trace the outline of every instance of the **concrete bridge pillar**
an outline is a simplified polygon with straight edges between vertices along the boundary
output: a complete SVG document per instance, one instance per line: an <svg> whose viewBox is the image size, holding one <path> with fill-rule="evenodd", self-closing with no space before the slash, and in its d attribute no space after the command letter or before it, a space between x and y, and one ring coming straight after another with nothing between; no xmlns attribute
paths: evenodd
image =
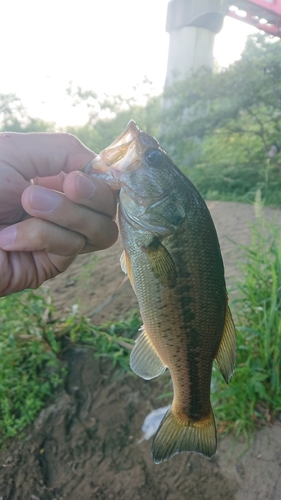
<svg viewBox="0 0 281 500"><path fill-rule="evenodd" d="M169 86L175 78L184 77L191 70L195 70L204 65L212 67L213 61L213 49L215 36L222 28L224 16L226 13L225 0L171 0L168 4L166 30L170 35L169 50L167 68L165 87Z"/></svg>

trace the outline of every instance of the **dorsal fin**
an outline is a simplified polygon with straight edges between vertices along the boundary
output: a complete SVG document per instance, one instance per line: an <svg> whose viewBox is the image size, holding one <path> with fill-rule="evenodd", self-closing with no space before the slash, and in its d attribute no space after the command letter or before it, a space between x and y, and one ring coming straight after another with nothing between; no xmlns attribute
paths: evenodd
<svg viewBox="0 0 281 500"><path fill-rule="evenodd" d="M235 364L236 352L236 337L235 328L230 310L227 304L226 315L224 329L221 341L215 358L219 366L221 372L226 382L228 383L233 373Z"/></svg>

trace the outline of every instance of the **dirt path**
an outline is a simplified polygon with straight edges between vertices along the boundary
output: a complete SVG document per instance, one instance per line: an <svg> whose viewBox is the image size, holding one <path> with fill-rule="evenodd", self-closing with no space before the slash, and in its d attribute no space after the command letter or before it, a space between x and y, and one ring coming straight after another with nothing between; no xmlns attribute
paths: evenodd
<svg viewBox="0 0 281 500"><path fill-rule="evenodd" d="M186 453L160 465L153 465L150 454L151 441L138 443L144 418L151 410L170 402L156 399L166 387L168 376L147 382L131 374L115 380L111 378L111 368L104 362L94 361L92 351L74 348L66 353L66 361L69 366L69 373L65 387L41 413L34 426L28 429L24 441L12 441L7 449L0 453L0 500L82 500L122 499L127 500L185 500L279 500L281 496L281 426L278 422L258 432L250 448L245 452L245 443L241 442L232 450L232 441L229 437L220 440L217 455L210 460L196 454ZM67 272L50 283L50 288L61 315L75 303L78 303L82 312L98 311L93 318L96 324L112 319L118 319L137 305L134 295L128 283L121 287L119 294L103 308L98 310L118 288L124 277L119 264L121 249L120 243L96 257L86 256L79 258ZM225 264L227 281L230 286L238 272L237 261L239 257L238 249L230 240L244 244L250 241L249 223L256 221L252 206L234 203L210 202L209 206L218 231ZM281 220L281 212L267 209L266 218Z"/></svg>

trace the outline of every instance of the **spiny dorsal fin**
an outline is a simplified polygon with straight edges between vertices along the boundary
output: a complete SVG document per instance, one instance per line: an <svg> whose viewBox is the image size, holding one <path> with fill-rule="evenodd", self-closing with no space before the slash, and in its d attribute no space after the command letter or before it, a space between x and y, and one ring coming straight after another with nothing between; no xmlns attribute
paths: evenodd
<svg viewBox="0 0 281 500"><path fill-rule="evenodd" d="M130 356L130 366L133 371L138 375L147 380L157 377L165 371L166 367L157 353L148 336L145 331L144 327L142 327L142 332L136 341Z"/></svg>
<svg viewBox="0 0 281 500"><path fill-rule="evenodd" d="M152 444L152 456L155 463L160 463L170 458L174 455L187 451L193 451L204 455L210 457L215 454L217 445L216 428L213 414L211 410L209 415L203 419L196 422L185 419L179 419L173 412L171 407L164 417L158 429Z"/></svg>
<svg viewBox="0 0 281 500"><path fill-rule="evenodd" d="M143 246L142 248L146 253L148 257L151 268L155 277L164 287L171 286L175 286L177 277L176 268L173 260L170 254L157 237L154 237L151 243L147 246Z"/></svg>
<svg viewBox="0 0 281 500"><path fill-rule="evenodd" d="M233 373L235 364L236 352L236 337L235 328L230 310L228 306L227 306L225 322L224 330L217 354L215 358L219 366L221 372L227 384L228 383Z"/></svg>

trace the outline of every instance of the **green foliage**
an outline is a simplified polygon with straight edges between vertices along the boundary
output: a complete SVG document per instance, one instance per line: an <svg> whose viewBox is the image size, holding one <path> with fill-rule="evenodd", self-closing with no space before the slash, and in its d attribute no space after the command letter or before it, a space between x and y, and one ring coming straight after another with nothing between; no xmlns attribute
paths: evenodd
<svg viewBox="0 0 281 500"><path fill-rule="evenodd" d="M46 315L51 307L46 297L32 292L26 292L0 299L0 442L6 437L12 437L26 425L32 422L46 399L61 382L61 371L57 356L59 345L54 337L52 329L46 320Z"/></svg>
<svg viewBox="0 0 281 500"><path fill-rule="evenodd" d="M66 318L54 319L55 309L49 296L40 292L27 291L0 299L0 446L6 438L14 436L27 425L33 422L46 400L64 380L66 370L61 360L62 350L73 344L79 344L85 347L90 346L94 349L96 358L105 357L110 360L117 374L129 368L129 353L133 342L132 338L140 326L140 317L133 311L128 318L115 324L107 324L97 328L85 317L78 314L77 307L73 306L71 311Z"/></svg>
<svg viewBox="0 0 281 500"><path fill-rule="evenodd" d="M18 131L26 133L29 132L54 132L56 126L54 122L46 122L46 121L39 118L35 118L29 117L27 123L18 130L13 129L13 131Z"/></svg>
<svg viewBox="0 0 281 500"><path fill-rule="evenodd" d="M228 68L212 71L203 67L183 81L177 81L165 94L166 109L162 110L162 97L155 94L150 81L145 80L134 89L129 97L118 95L99 95L94 91L70 86L67 90L74 106L86 107L88 111L88 121L83 127L68 127L67 131L76 135L89 147L98 152L110 144L122 131L130 119L134 119L140 128L157 137L164 148L173 160L190 178L205 198L210 199L239 200L249 202L254 200L255 193L259 188L267 204L281 204L280 182L281 158L281 40L260 33L249 37L242 57ZM30 117L17 96L13 94L0 94L0 130L24 131L50 131L56 128L54 124Z"/></svg>
<svg viewBox="0 0 281 500"><path fill-rule="evenodd" d="M39 292L29 291L0 299L0 443L7 437L13 436L34 420L46 400L63 381L66 372L63 366L61 353L71 345L78 345L93 348L95 358L106 357L118 373L129 370L129 354L137 331L141 323L139 315L134 312L125 320L96 327L85 317L78 314L77 306L73 306L69 314L64 318L56 319L56 311L49 296ZM239 283L239 296L232 306L237 326L237 358L235 374L227 387L219 372L215 367L212 385L212 398L220 432L234 432L236 436L243 434L247 436L259 425L267 421L272 421L281 410L281 321L281 241L280 230L259 217L257 227L252 227L252 244L248 247L244 247L243 281Z"/></svg>
<svg viewBox="0 0 281 500"><path fill-rule="evenodd" d="M20 100L14 93L10 93L8 94L0 94L0 130L8 130L15 131L15 129L20 129L22 124L28 121L28 117L27 112Z"/></svg>
<svg viewBox="0 0 281 500"><path fill-rule="evenodd" d="M67 127L67 131L79 137L82 142L95 151L99 152L106 147L117 138L130 120L132 119L136 121L138 126L151 135L159 135L161 108L161 97L154 94L151 82L145 79L143 83L142 94L143 103L139 103L140 90L138 86L134 89L133 95L128 98L123 97L119 95L111 96L106 95L98 96L94 91L88 90L83 90L79 87L74 91L71 86L67 91L73 100L73 106L86 105L88 109L88 123L81 127Z"/></svg>
<svg viewBox="0 0 281 500"><path fill-rule="evenodd" d="M214 71L203 68L181 81L177 81L165 93L165 108L161 111L162 97L154 96L150 82L145 81L144 105L140 106L137 99L137 93L129 98L118 96L99 96L94 92L79 88L74 91L70 88L69 93L76 105L87 105L89 112L89 121L83 128L75 127L67 128L95 151L99 151L110 144L120 133L130 119L134 119L140 127L150 134L156 136L171 158L195 184L203 196L208 199L236 200L250 202L254 200L256 190L260 189L267 204L281 204L280 182L281 158L281 40L259 33L249 37L242 57L228 68Z"/></svg>
<svg viewBox="0 0 281 500"><path fill-rule="evenodd" d="M50 122L50 123L38 118L33 118L29 116L19 97L11 93L9 94L0 94L0 132L6 131L15 132L49 132L54 130L55 124Z"/></svg>
<svg viewBox="0 0 281 500"><path fill-rule="evenodd" d="M233 306L237 326L237 357L235 373L227 388L217 370L214 374L213 400L215 405L215 412L220 421L221 429L235 432L237 436L241 433L247 435L260 423L273 420L281 409L281 312L281 238L280 229L259 217L257 227L252 227L252 242L251 246L243 248L245 261L242 265L244 281L239 283L239 297Z"/></svg>
<svg viewBox="0 0 281 500"><path fill-rule="evenodd" d="M261 189L267 203L281 203L279 184L281 164L281 117L281 41L261 34L256 34L249 37L242 58L227 68L213 73L205 67L183 81L176 82L166 95L169 108L165 111L162 141L164 146L177 165L184 170L205 197L253 201L257 188ZM272 146L277 146L277 154L271 156Z"/></svg>
<svg viewBox="0 0 281 500"><path fill-rule="evenodd" d="M72 311L66 318L56 322L53 328L55 337L63 346L70 344L92 347L95 351L94 358L104 357L111 361L114 368L118 368L117 374L129 369L129 354L134 342L133 338L141 325L139 314L133 310L128 317L116 323L106 323L102 326L98 327L90 323L89 319L77 313L77 307L73 306Z"/></svg>

